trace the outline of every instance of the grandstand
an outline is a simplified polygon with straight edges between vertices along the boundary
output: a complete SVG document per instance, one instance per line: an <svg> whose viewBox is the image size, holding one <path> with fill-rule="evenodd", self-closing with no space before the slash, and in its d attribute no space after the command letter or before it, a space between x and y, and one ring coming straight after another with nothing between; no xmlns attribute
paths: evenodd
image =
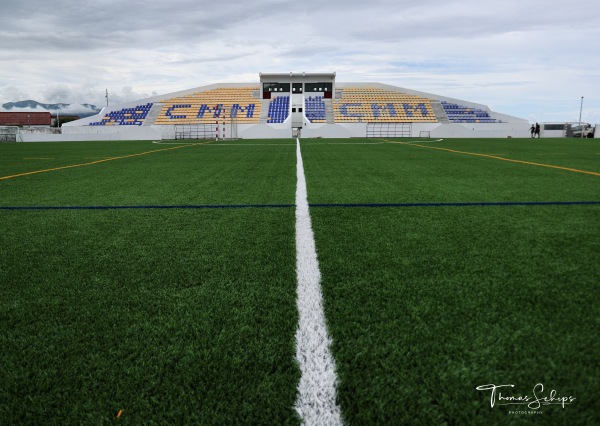
<svg viewBox="0 0 600 426"><path fill-rule="evenodd" d="M154 124L159 125L188 124L213 124L218 119L236 118L240 123L249 124L257 124L261 105L253 96L253 92L259 87L241 87L239 88L220 88L192 93L183 96L166 98L159 103L163 106Z"/></svg>
<svg viewBox="0 0 600 426"><path fill-rule="evenodd" d="M435 137L528 137L529 124L526 120L492 111L488 106L476 103L379 83L338 83L335 73L285 73L273 74L261 73L257 83L227 83L205 86L104 108L98 115L67 123L63 127L63 137L82 140L107 139L175 139L178 125L195 126L197 134L242 138L278 138L301 134L305 137L366 137L374 126L386 126L389 137L414 137L425 134Z"/></svg>
<svg viewBox="0 0 600 426"><path fill-rule="evenodd" d="M100 126L123 125L135 125L142 126L152 106L152 103L148 103L144 105L138 105L132 108L123 108L119 110L114 110L110 111L103 117L101 121L93 122L89 123L90 126Z"/></svg>
<svg viewBox="0 0 600 426"><path fill-rule="evenodd" d="M433 110L430 99L425 97L411 95L398 91L375 88L358 88L350 87L340 91L340 97L334 102L335 122L375 122L398 123L435 123L440 122Z"/></svg>

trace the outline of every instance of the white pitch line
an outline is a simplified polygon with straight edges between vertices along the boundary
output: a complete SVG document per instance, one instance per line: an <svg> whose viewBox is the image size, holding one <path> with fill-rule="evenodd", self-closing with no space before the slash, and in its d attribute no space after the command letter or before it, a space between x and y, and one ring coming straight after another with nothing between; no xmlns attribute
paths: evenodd
<svg viewBox="0 0 600 426"><path fill-rule="evenodd" d="M376 145L385 144L388 142L370 142L366 143L358 142L334 142L330 143L311 143L311 146L320 145Z"/></svg>
<svg viewBox="0 0 600 426"><path fill-rule="evenodd" d="M307 191L299 140L297 139L296 239L296 267L298 287L297 288L299 323L296 333L296 356L301 372L295 408L305 425L343 425L340 407L336 404L336 390L337 378L334 358L330 351L331 341L327 331L320 283L321 277L307 199Z"/></svg>
<svg viewBox="0 0 600 426"><path fill-rule="evenodd" d="M213 143L209 142L191 143L173 143L167 142L153 141L154 144L169 145L200 145L208 147L229 146L294 146L294 143L284 144L275 144L245 143L236 144L228 143L219 143L217 142Z"/></svg>
<svg viewBox="0 0 600 426"><path fill-rule="evenodd" d="M153 144L166 145L200 145L208 143L206 142L191 143L185 142L179 142L181 143L175 142L168 142L156 141L152 141Z"/></svg>
<svg viewBox="0 0 600 426"><path fill-rule="evenodd" d="M275 143L271 144L267 143L266 144L256 143L241 143L237 144L227 143L213 143L215 144L210 144L204 145L208 147L230 146L242 146L240 147L249 146L294 146L294 144L293 143L285 144L279 144Z"/></svg>
<svg viewBox="0 0 600 426"><path fill-rule="evenodd" d="M385 143L400 144L408 144L427 143L432 143L444 141L444 139L436 139L438 140L424 141L408 141L404 142L398 141L388 141Z"/></svg>

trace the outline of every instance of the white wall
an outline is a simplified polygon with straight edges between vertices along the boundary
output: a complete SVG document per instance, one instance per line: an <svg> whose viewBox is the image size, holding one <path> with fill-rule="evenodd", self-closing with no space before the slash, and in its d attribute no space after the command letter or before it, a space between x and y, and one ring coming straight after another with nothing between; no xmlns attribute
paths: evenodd
<svg viewBox="0 0 600 426"><path fill-rule="evenodd" d="M452 123L448 124L434 123L413 123L411 129L411 137L415 138L419 137L421 131L429 131L432 138L505 138L509 137L516 138L525 138L530 136L528 123L480 123L474 124ZM333 138L366 137L366 123L345 123L332 125L323 124L319 125L310 125L302 130L302 136L310 138L319 137Z"/></svg>
<svg viewBox="0 0 600 426"><path fill-rule="evenodd" d="M238 137L242 139L265 139L292 138L292 130L290 125L286 126L286 128L282 128L281 125L274 127L277 125L261 124L249 125L238 126Z"/></svg>
<svg viewBox="0 0 600 426"><path fill-rule="evenodd" d="M115 127L83 126L81 127L61 127L62 134L22 134L22 142L48 142L71 141L95 141L118 140L162 140L161 132L151 127L129 127L123 126Z"/></svg>
<svg viewBox="0 0 600 426"><path fill-rule="evenodd" d="M431 130L430 136L433 138L505 138L509 137L516 138L523 138L530 137L529 124L525 122L524 124L517 123L489 123L483 124L461 123L440 124L435 129ZM415 130L413 126L413 134L419 134Z"/></svg>
<svg viewBox="0 0 600 426"><path fill-rule="evenodd" d="M93 141L116 140L153 140L174 139L174 126L170 125L152 126L111 126L107 127L99 126L63 127L62 134L23 134L22 139L26 142L55 141ZM421 131L429 131L432 138L530 138L529 123L479 123L475 124L461 123L442 124L438 123L414 123L412 127L411 138L417 138ZM366 123L341 123L337 124L309 123L302 130L302 137L311 138L335 138L366 137ZM292 138L291 122L279 124L238 124L238 138L247 139ZM227 132L231 131L228 125Z"/></svg>
<svg viewBox="0 0 600 426"><path fill-rule="evenodd" d="M564 138L565 136L565 131L563 130L544 130L542 129L540 133L540 137L549 138Z"/></svg>
<svg viewBox="0 0 600 426"><path fill-rule="evenodd" d="M310 124L306 127L302 129L301 137L308 138L316 138L320 137L327 138L342 138L359 137L359 135L366 136L366 124L358 124L336 124L332 125L324 124Z"/></svg>

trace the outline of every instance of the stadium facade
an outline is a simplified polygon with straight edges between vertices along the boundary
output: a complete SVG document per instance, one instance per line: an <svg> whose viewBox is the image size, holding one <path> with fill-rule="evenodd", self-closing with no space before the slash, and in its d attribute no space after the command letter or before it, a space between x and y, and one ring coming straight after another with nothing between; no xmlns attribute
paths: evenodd
<svg viewBox="0 0 600 426"><path fill-rule="evenodd" d="M61 136L63 140L137 140L238 138L242 139L304 137L346 138L351 137L525 137L529 136L529 124L527 120L493 111L486 105L379 83L337 83L335 73L260 73L257 83L224 83L210 85L106 107L97 115L64 124Z"/></svg>

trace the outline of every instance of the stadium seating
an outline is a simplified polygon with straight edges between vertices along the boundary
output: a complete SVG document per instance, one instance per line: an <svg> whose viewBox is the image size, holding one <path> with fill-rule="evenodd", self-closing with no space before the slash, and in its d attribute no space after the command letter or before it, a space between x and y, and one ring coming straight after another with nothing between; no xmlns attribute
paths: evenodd
<svg viewBox="0 0 600 426"><path fill-rule="evenodd" d="M110 111L101 121L88 123L91 126L101 126L124 125L133 125L142 126L145 120L152 107L153 103L149 103L142 105L138 105L132 108L122 108L124 109Z"/></svg>
<svg viewBox="0 0 600 426"><path fill-rule="evenodd" d="M481 109L468 107L444 101L441 102L449 121L455 123L496 123L497 121L489 116L488 112Z"/></svg>
<svg viewBox="0 0 600 426"><path fill-rule="evenodd" d="M305 114L308 120L313 123L326 123L326 109L324 99L324 97L320 96L314 97L310 96L305 99L305 109L304 107Z"/></svg>
<svg viewBox="0 0 600 426"><path fill-rule="evenodd" d="M282 123L286 120L289 115L289 110L290 96L278 96L269 102L268 118L267 123Z"/></svg>
<svg viewBox="0 0 600 426"><path fill-rule="evenodd" d="M368 122L389 123L418 123L439 122L429 98L384 89L363 87L350 87L341 90L341 97L333 101L334 122L339 123L364 123ZM229 120L233 117L241 124L258 124L262 102L253 95L260 87L244 87L240 88L220 88L164 100L162 109L153 124L212 124L223 118ZM148 103L133 107L110 111L101 121L89 123L90 126L143 125L154 103ZM497 123L496 119L491 118L487 111L442 100L441 105L449 121L453 123ZM290 95L281 95L270 100L268 106L267 123L284 123L290 114ZM304 111L307 119L313 123L326 123L326 104L323 96L306 96L304 103Z"/></svg>
<svg viewBox="0 0 600 426"><path fill-rule="evenodd" d="M342 96L334 101L334 118L336 123L368 122L389 123L418 123L439 122L432 107L430 99L422 97L399 92L374 88L351 88L343 89Z"/></svg>
<svg viewBox="0 0 600 426"><path fill-rule="evenodd" d="M259 90L259 87L245 87L241 88L220 88L191 94L180 97L163 100L163 107L154 124L160 125L177 124L213 124L218 120L235 118L239 124L258 124L260 115L261 101L253 97L253 91Z"/></svg>

